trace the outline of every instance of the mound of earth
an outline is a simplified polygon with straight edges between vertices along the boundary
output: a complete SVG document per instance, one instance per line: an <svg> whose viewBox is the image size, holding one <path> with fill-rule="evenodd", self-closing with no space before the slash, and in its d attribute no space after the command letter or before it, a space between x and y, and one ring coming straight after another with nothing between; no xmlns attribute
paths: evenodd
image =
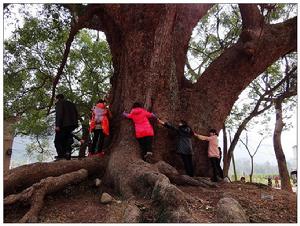
<svg viewBox="0 0 300 226"><path fill-rule="evenodd" d="M140 210L142 214L140 222L149 223L155 223L162 222L162 216L159 215L160 204L153 202L150 198L151 194L147 194L143 197L133 198L129 200L124 200L107 187L101 186L96 188L93 179L80 184L67 187L66 189L48 196L45 200L45 205L40 215L39 222L44 223L124 223L124 214L126 207L130 204L135 204ZM291 193L276 189L272 189L264 185L247 183L243 184L237 182L231 183L225 183L223 182L218 184L218 188L209 188L205 189L191 186L180 186L178 187L192 198L188 204L193 214L197 219L201 219L198 223L217 223L216 216L217 204L220 199L224 197L231 197L237 200L244 209L251 222L256 223L297 223L297 199L295 193ZM4 223L11 223L17 222L27 210L29 206L19 205L4 207ZM113 196L115 200L108 204L101 204L100 199L102 192L107 192Z"/></svg>

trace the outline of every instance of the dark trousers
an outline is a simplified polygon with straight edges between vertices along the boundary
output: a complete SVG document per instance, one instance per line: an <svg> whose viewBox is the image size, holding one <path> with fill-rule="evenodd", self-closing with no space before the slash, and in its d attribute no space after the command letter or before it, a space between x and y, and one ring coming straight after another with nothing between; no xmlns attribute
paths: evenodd
<svg viewBox="0 0 300 226"><path fill-rule="evenodd" d="M213 168L213 174L212 181L216 182L218 181L217 177L219 176L220 178L224 178L222 169L221 169L219 161L219 158L213 157L211 158L209 158Z"/></svg>
<svg viewBox="0 0 300 226"><path fill-rule="evenodd" d="M181 157L184 164L185 170L187 174L188 175L192 177L194 176L194 172L192 159L192 155L188 155L180 154Z"/></svg>
<svg viewBox="0 0 300 226"><path fill-rule="evenodd" d="M221 178L224 178L223 169L221 167L221 158L222 157L218 158L218 167L219 173Z"/></svg>
<svg viewBox="0 0 300 226"><path fill-rule="evenodd" d="M94 133L91 149L90 152L93 153L103 152L102 151L104 143L104 140L105 136L102 129L98 129L96 130L95 128Z"/></svg>
<svg viewBox="0 0 300 226"><path fill-rule="evenodd" d="M137 138L138 143L139 143L142 156L143 157L145 156L147 152L152 152L152 143L153 137L151 136L145 136L147 137Z"/></svg>
<svg viewBox="0 0 300 226"><path fill-rule="evenodd" d="M60 130L55 132L55 138L54 142L58 157L61 158L71 159L71 153L72 149L71 145L73 144L73 137L72 132L74 129L74 127L62 127L64 128L60 128Z"/></svg>

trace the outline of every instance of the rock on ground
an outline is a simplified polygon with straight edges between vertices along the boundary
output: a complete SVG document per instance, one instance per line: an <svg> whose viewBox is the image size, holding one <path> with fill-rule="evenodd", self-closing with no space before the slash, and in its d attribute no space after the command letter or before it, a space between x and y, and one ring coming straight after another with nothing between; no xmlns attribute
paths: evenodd
<svg viewBox="0 0 300 226"><path fill-rule="evenodd" d="M141 218L141 212L139 208L135 205L129 204L125 210L124 212L123 221L125 223L139 223Z"/></svg>
<svg viewBox="0 0 300 226"><path fill-rule="evenodd" d="M217 216L217 221L221 223L249 223L249 218L247 217L245 212L241 205L234 199L229 197L225 197L225 198L220 199L218 203L217 204L217 209L216 211L217 213L216 218Z"/></svg>
<svg viewBox="0 0 300 226"><path fill-rule="evenodd" d="M101 197L101 200L100 200L102 204L107 204L113 201L113 197L107 193L103 193Z"/></svg>

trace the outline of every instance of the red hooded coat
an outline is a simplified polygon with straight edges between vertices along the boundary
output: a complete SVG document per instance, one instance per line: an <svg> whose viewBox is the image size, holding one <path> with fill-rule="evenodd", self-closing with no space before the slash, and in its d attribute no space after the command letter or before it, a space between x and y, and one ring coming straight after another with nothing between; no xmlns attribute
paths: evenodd
<svg viewBox="0 0 300 226"><path fill-rule="evenodd" d="M140 138L148 136L154 136L154 132L152 127L148 119L154 115L143 108L135 108L131 110L130 114L127 114L126 117L132 119L134 123L135 127L135 130L136 138Z"/></svg>

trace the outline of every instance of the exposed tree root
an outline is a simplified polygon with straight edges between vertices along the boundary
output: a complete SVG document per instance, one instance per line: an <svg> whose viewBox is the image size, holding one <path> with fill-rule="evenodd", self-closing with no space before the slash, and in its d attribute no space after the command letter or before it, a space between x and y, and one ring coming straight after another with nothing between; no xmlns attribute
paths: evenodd
<svg viewBox="0 0 300 226"><path fill-rule="evenodd" d="M88 174L106 172L104 181L109 183L125 198L129 198L136 195L150 198L159 205L156 222L200 222L201 220L195 219L189 207L189 203L193 202L193 198L183 192L173 184L198 186L199 189L217 186L204 178L193 178L186 175L180 175L176 169L170 165L162 161L152 164L147 163L133 156L126 158L112 152L109 162L105 159L88 158L81 160L63 161L48 163L37 163L16 168L5 174L4 183L5 193L10 194L21 189L28 188L19 194L7 196L3 204L8 205L18 202L28 202L32 205L30 209L19 222L37 222L37 218L40 211L43 206L43 200L45 195L63 188L69 184L74 182L78 182L86 178ZM124 221L129 222L136 222L141 220L140 212L136 211L136 214L132 215L128 212L124 216Z"/></svg>
<svg viewBox="0 0 300 226"><path fill-rule="evenodd" d="M113 153L110 160L107 171L108 173L105 177L113 178L112 182L113 182L112 186L126 198L130 198L132 196L138 196L147 197L149 193L152 200L159 205L158 216L155 222L200 222L200 219L195 219L190 208L188 202L191 202L192 198L188 196L175 185L170 182L170 178L179 184L184 184L202 187L207 187L210 185L202 183L197 180L185 175L180 175L177 170L165 162L161 161L153 165L145 162L139 159L130 159L122 157L116 153ZM122 163L123 161L127 162L126 167L119 168L114 162Z"/></svg>
<svg viewBox="0 0 300 226"><path fill-rule="evenodd" d="M160 215L158 221L161 222L198 222L192 216L184 193L179 189L175 185L171 184L168 178L161 174L156 179L155 185L154 185L151 197L154 200L159 202L161 206ZM151 178L147 177L151 180L155 178Z"/></svg>
<svg viewBox="0 0 300 226"><path fill-rule="evenodd" d="M38 183L34 184L20 193L15 195L10 195L4 199L4 205L10 205L19 202L30 202L31 206L28 212L23 216L19 222L21 223L34 222L38 222L38 215L42 208L44 203L44 199L45 195L58 191L62 189L68 185L73 183L77 183L85 179L88 175L88 171L84 169L80 169L80 170L62 175L58 177L50 177L43 179Z"/></svg>
<svg viewBox="0 0 300 226"><path fill-rule="evenodd" d="M187 175L181 175L175 168L163 161L160 161L155 164L158 169L159 172L166 175L169 178L171 182L177 185L187 185L203 187L207 188L208 187L217 187L216 184L209 181L205 178L199 177L191 177Z"/></svg>
<svg viewBox="0 0 300 226"><path fill-rule="evenodd" d="M60 175L76 171L80 169L86 169L89 174L100 173L104 174L107 163L107 158L86 158L81 160L70 160L72 161L63 160L55 162L43 163L37 163L21 166L10 170L4 174L4 194L5 196L22 191L33 184L38 182L44 178L52 176L60 176Z"/></svg>

